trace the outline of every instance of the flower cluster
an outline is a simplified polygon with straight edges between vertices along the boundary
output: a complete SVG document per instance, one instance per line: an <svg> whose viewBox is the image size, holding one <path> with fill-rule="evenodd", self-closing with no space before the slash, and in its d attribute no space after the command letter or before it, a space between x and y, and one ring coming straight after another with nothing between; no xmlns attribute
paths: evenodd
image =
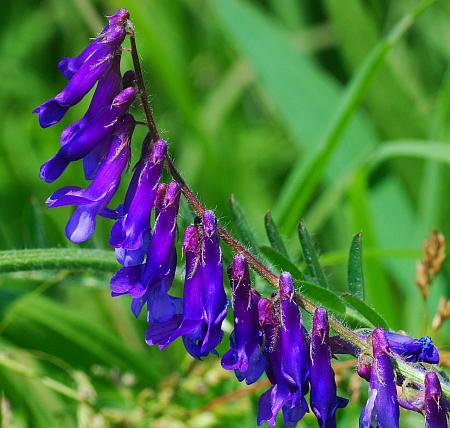
<svg viewBox="0 0 450 428"><path fill-rule="evenodd" d="M85 176L90 183L85 189L73 186L58 190L46 200L49 207L75 205L76 209L67 224L66 235L74 243L85 241L94 233L97 215L114 220L109 241L122 267L112 277L110 285L113 296L130 295L132 312L137 317L145 307L148 324L146 343L164 348L180 337L188 353L197 359L218 353L216 349L223 339L222 324L227 315L230 304L224 288L224 269L220 244L220 231L214 212L201 209L194 223L185 229L182 249L185 260L185 274L183 298L170 294L177 266L177 218L183 183L179 177L167 184L162 181L163 165L167 160L167 143L149 132L122 204L114 208L108 206L119 186L122 174L130 160L131 137L136 123L128 111L138 92L134 71L128 71L122 76L120 68L121 45L126 36L129 14L122 8L109 18L108 24L89 46L75 58L65 58L57 65L69 82L59 94L36 109L42 128L54 125L97 84L88 110L81 119L65 128L61 135L61 146L55 155L41 167L40 177L49 183L55 181L72 161L82 160ZM393 361L435 364L439 362L439 355L430 338L414 339L377 328L369 335L360 334L360 339L372 344L372 352L360 352L342 338L330 336L328 315L325 308L317 307L313 313L311 333L304 327L301 311L296 302L294 282L290 273L284 272L279 276L278 291L269 298L261 296L251 284L248 264L244 253L237 251L228 270L233 310L234 330L230 337L230 348L221 358L223 369L233 370L238 380L253 384L265 373L272 386L259 398L258 423L274 426L280 411L286 427L294 427L311 408L320 427L336 427L336 409L345 407L348 401L338 396L331 360L339 352L358 355L358 373L369 381L369 397L360 418L360 427L399 427L399 406L424 413L427 427L447 427L447 408L436 371L424 371L425 385L414 384L415 393L412 400L398 395L397 387L405 381L394 372Z"/></svg>

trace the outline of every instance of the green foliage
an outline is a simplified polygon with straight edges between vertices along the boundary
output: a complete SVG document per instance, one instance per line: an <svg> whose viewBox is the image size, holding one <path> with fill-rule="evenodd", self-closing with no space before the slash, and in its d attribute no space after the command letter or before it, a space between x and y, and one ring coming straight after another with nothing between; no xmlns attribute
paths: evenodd
<svg viewBox="0 0 450 428"><path fill-rule="evenodd" d="M348 287L350 292L357 297L362 300L364 300L364 274L363 269L362 246L362 233L360 232L355 235L352 241L349 254L348 267Z"/></svg>
<svg viewBox="0 0 450 428"><path fill-rule="evenodd" d="M450 39L450 6L446 1L278 0L196 0L184 1L130 0L126 2L135 23L138 47L158 124L184 177L208 208L217 209L222 225L232 224L250 249L278 269L291 271L300 290L317 303L328 306L334 315L354 327L391 326L415 336L431 333L429 321L440 295L448 295L448 264L433 285L428 303L423 304L413 280L422 242L434 226L450 237L448 188L450 151L449 138L450 50L444 40ZM256 402L265 385L251 392L222 370L216 357L197 364L187 357L180 342L163 351L145 346L145 316L138 320L131 315L127 298L110 298L107 278L117 265L107 243L111 222L100 218L94 238L81 249L67 242L62 233L71 208L45 209L45 198L60 186L85 184L79 164L71 166L57 184L47 185L38 179L39 166L58 149L61 129L86 111L86 101L68 113L62 124L42 131L30 111L65 85L55 65L62 56L75 56L104 23L103 17L125 3L100 0L19 0L6 2L1 21L0 107L2 116L0 136L0 250L0 296L0 396L3 422L11 418L13 427L170 426L189 427L255 426ZM356 426L361 403L354 403L338 416L338 426ZM302 262L294 228L302 216L314 237L314 244L303 229L302 246L308 256ZM448 325L432 336L439 347L450 341ZM134 138L133 165L146 130L139 128ZM120 203L132 172L129 168L114 203ZM364 252L357 237L348 252L350 237L361 229L364 236ZM424 426L420 416L411 415L404 426ZM192 220L190 210L182 209L180 225ZM340 394L348 397L348 376L344 376ZM311 413L302 422L302 426L317 426ZM245 209L226 203L232 193ZM177 276L173 292L180 294L182 277ZM123 70L132 64L125 51ZM266 231L271 247L261 244ZM274 217L262 218L270 208ZM138 105L133 113L141 117Z"/></svg>
<svg viewBox="0 0 450 428"><path fill-rule="evenodd" d="M298 227L298 232L304 260L306 264L309 274L314 281L318 283L321 287L328 288L328 283L324 272L319 262L319 257L317 253L315 248L314 243L309 233L303 220L301 220Z"/></svg>

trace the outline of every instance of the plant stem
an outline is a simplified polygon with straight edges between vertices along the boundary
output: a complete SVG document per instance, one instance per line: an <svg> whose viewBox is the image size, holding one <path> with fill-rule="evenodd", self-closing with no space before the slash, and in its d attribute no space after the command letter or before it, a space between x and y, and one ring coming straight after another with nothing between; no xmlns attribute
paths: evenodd
<svg viewBox="0 0 450 428"><path fill-rule="evenodd" d="M70 270L91 270L109 272L116 272L118 265L112 253L104 250L82 249L56 248L43 249L10 250L0 252L0 273L4 273L21 271L44 270L59 270L63 269Z"/></svg>

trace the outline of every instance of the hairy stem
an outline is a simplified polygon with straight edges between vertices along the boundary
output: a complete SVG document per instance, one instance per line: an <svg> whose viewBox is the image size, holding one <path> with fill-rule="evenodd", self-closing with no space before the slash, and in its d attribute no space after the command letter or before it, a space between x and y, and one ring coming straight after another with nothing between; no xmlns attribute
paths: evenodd
<svg viewBox="0 0 450 428"><path fill-rule="evenodd" d="M89 270L109 272L115 272L117 269L117 263L113 254L109 251L102 250L84 249L54 248L46 249L33 249L4 251L0 252L0 273L40 270L59 270L63 269L72 270Z"/></svg>

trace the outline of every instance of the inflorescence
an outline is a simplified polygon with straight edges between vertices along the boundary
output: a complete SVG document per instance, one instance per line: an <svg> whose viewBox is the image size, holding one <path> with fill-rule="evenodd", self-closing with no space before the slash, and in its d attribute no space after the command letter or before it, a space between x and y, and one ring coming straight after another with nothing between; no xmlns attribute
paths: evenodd
<svg viewBox="0 0 450 428"><path fill-rule="evenodd" d="M55 155L41 166L40 177L47 182L55 181L72 161L82 160L85 177L90 183L87 188L68 186L58 190L46 200L49 207L72 205L77 206L66 227L66 236L74 243L84 242L94 234L97 215L114 220L109 241L122 268L111 278L112 296L131 295L131 310L136 317L146 307L148 324L146 343L165 348L180 336L188 353L197 359L217 353L216 348L223 339L222 325L230 306L223 284L224 273L220 243L220 236L237 251L228 270L234 314L234 330L230 337L230 348L221 359L223 369L233 370L238 380L252 385L265 372L272 386L259 398L258 425L266 422L273 427L278 414L282 410L285 427L294 427L310 408L317 418L320 427L336 427L336 410L346 406L348 400L337 396L335 378L330 359L338 353L348 353L358 357L358 374L369 381L369 397L360 417L360 427L399 427L399 406L424 414L426 427L447 427L447 402L442 393L439 377L434 370L418 365L425 374L425 385L415 383L414 394L407 397L397 393L407 380L394 370L398 361L434 364L439 362L439 353L429 337L417 339L376 328L369 334L356 333L361 343L367 343L366 350L357 349L348 337L330 336L328 311L322 307L305 308L314 315L310 334L304 327L292 276L286 271L277 278L263 265L255 270L279 288L270 298L263 297L251 285L249 267L259 266L247 251L218 225L214 212L203 208L184 182L167 154L167 143L159 137L147 100L128 11L121 9L108 18L108 23L98 36L76 57L62 59L57 66L68 82L61 92L34 110L43 128L54 125L97 84L88 109L83 118L63 129L60 140L61 146ZM108 206L119 186L122 174L130 161L132 135L137 122L128 111L139 93L142 98L149 129L123 203L114 209ZM184 231L183 253L185 260L185 275L183 299L169 294L177 266L177 214L182 193L199 215ZM123 40L130 35L134 69L121 74L120 65ZM165 163L174 180L168 184L161 182ZM305 398L309 391L309 405Z"/></svg>

